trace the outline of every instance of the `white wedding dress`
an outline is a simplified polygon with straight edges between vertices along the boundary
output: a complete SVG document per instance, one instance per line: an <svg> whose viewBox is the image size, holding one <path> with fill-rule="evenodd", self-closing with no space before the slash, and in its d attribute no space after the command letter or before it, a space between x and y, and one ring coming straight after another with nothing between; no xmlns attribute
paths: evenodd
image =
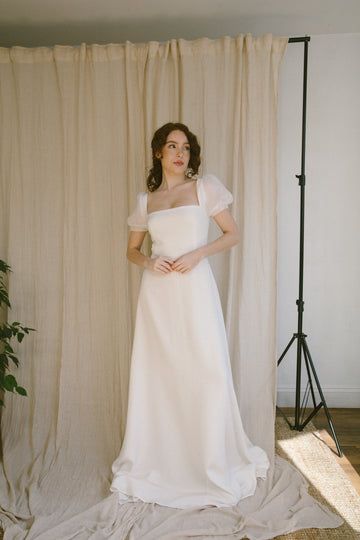
<svg viewBox="0 0 360 540"><path fill-rule="evenodd" d="M263 449L251 443L244 430L234 389L223 315L217 286L208 259L204 258L195 268L185 274L175 271L166 274L144 269L138 299L132 352L126 430L120 453L112 465L113 478L110 490L118 493L119 503L139 500L176 508L187 508L197 506L234 506L241 499L254 494L258 477L265 479L270 462ZM132 230L148 230L152 240L151 258L161 255L174 259L207 243L209 219L233 202L232 195L215 175L207 174L197 180L198 205L186 205L147 213L147 192L138 192L135 210L128 218L128 224Z"/></svg>

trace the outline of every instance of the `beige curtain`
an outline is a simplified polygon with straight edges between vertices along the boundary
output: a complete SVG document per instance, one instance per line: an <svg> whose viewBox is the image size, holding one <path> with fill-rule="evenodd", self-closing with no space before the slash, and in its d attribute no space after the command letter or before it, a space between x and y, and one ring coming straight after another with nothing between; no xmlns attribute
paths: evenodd
<svg viewBox="0 0 360 540"><path fill-rule="evenodd" d="M15 377L28 390L28 397L6 394L1 426L3 461L0 471L0 519L6 530L5 539L155 539L233 535L237 538L265 539L307 527L337 527L342 520L307 494L305 478L290 465L274 454L274 434L276 379L276 133L278 72L289 39L268 34L256 38L248 34L235 37L158 42L28 48L0 48L1 171L1 207L0 258L10 263L9 292L12 307L7 318L37 329L15 347L21 363ZM150 141L154 130L167 121L183 121L197 134L202 148L201 173L214 172L234 194L233 214L241 231L242 241L236 248L210 257L220 290L228 334L235 387L244 425L252 441L265 449L272 460L270 474L255 494L231 509L179 510L146 503L118 506L116 494L110 494L111 464L119 453L125 426L130 355L137 295L142 270L128 262L125 255L128 231L126 219L134 205L137 192L145 190L145 174L151 163ZM209 242L220 233L212 221ZM149 237L143 251L149 253Z"/></svg>

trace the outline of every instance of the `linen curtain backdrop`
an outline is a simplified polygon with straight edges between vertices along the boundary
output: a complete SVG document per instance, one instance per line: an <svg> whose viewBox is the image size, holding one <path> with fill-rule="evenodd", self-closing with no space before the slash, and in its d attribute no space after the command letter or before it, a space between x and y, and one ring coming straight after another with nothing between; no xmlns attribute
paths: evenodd
<svg viewBox="0 0 360 540"><path fill-rule="evenodd" d="M0 257L12 266L7 284L12 308L2 317L35 328L20 344L13 344L21 365L13 372L29 397L6 394L1 426L3 457L0 473L0 517L7 539L146 539L204 537L231 534L236 538L265 539L307 527L337 527L344 521L307 494L307 481L296 469L273 452L276 390L276 340L277 182L276 173L278 75L289 38L266 34L256 38L250 34L214 39L173 39L163 42L68 46L0 48L0 83L1 139L0 146L1 202ZM118 505L117 495L109 492L111 465L120 450L126 420L130 358L137 297L142 269L128 262L125 254L128 236L127 218L134 206L137 192L146 190L145 177L152 163L150 142L155 129L169 121L182 121L197 135L203 152L200 174L215 173L235 196L231 210L242 234L240 245L210 258L221 296L229 342L235 389L245 429L253 443L266 449L272 464L266 481L261 481L254 496L244 499L232 508L175 509L142 502ZM212 221L209 242L221 233ZM142 252L151 253L148 235Z"/></svg>

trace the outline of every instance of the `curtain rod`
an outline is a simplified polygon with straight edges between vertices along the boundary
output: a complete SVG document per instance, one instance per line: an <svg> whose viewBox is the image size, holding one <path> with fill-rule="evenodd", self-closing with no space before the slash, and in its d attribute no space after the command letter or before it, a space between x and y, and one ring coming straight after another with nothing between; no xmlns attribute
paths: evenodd
<svg viewBox="0 0 360 540"><path fill-rule="evenodd" d="M310 41L310 36L306 36L304 37L295 37L289 38L288 42L290 43L299 42L303 42Z"/></svg>

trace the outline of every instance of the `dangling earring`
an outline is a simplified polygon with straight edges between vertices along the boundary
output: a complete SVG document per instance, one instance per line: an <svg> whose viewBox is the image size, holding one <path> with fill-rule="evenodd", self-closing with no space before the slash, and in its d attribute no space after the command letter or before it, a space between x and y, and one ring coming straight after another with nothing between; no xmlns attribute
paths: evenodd
<svg viewBox="0 0 360 540"><path fill-rule="evenodd" d="M198 175L199 174L194 173L194 171L191 167L189 168L188 168L185 174L188 178L192 178L197 179Z"/></svg>

